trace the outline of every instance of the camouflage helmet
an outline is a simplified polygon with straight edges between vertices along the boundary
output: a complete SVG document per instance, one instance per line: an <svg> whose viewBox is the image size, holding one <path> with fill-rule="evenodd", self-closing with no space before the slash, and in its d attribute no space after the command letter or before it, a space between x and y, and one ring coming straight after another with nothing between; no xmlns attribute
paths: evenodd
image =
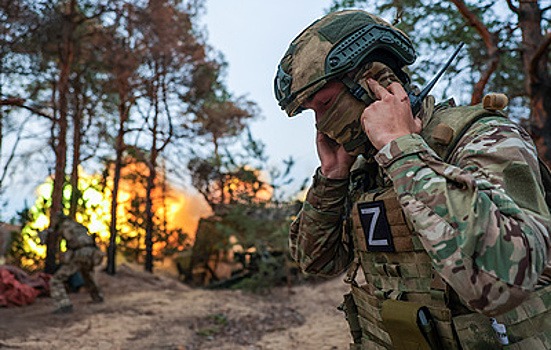
<svg viewBox="0 0 551 350"><path fill-rule="evenodd" d="M377 50L381 50L392 56L395 60L399 69L414 62L417 57L411 41L403 32L391 25L383 19L361 10L344 10L331 13L317 20L300 33L292 42L279 64L274 83L275 95L281 108L285 110L288 116L294 116L302 111L302 105L305 100L319 90L330 80L360 67L366 57Z"/></svg>

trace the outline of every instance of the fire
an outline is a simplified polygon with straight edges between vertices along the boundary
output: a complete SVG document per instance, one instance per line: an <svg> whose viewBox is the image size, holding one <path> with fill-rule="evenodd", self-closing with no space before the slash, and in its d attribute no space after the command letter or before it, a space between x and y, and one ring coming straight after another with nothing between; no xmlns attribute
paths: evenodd
<svg viewBox="0 0 551 350"><path fill-rule="evenodd" d="M253 202L267 202L273 197L273 189L269 184L268 177L265 173L247 166L243 168L243 172L250 172L256 181L250 182L244 181L238 177L228 177L224 184L224 195L227 204L231 199L235 199L241 197L249 198Z"/></svg>
<svg viewBox="0 0 551 350"><path fill-rule="evenodd" d="M160 172L158 178L155 188L152 194L154 201L153 205L156 215L167 223L167 229L171 230L182 229L193 238L200 218L211 214L211 209L204 199L200 194L176 189L168 184L164 174ZM129 215L132 209L131 204L132 199L136 197L145 198L146 194L145 186L137 186L135 181L130 180L135 178L140 175L148 174L148 170L144 164L140 163L131 163L123 169L119 193L119 205L117 215L122 218Z"/></svg>
<svg viewBox="0 0 551 350"><path fill-rule="evenodd" d="M184 248L182 232L186 234L189 244L194 240L200 218L212 215L210 207L200 194L188 191L179 190L169 185L164 173L159 170L152 194L154 218L156 232L163 235L164 240L155 242L153 246L153 254L157 257L163 256L163 249L180 250ZM146 184L145 175L149 174L148 168L142 163L131 163L123 169L119 186L117 213L117 238L119 243L124 240L124 247L135 251L138 256L142 254L145 247L144 236ZM76 214L76 220L86 226L105 248L108 244L110 236L112 180L105 181L101 174L89 174L80 170L79 189L82 195L82 210ZM52 179L48 178L36 191L37 200L30 211L34 219L25 229L25 251L34 252L40 259L45 257L46 247L38 244L37 233L49 226L49 219L46 214L51 204ZM255 202L265 202L270 200L273 194L273 189L264 178L268 177L254 169L245 168L244 171L252 173L260 181L246 182L237 177L228 178L224 186L225 200L244 196ZM64 192L65 203L69 203L71 189L68 185Z"/></svg>
<svg viewBox="0 0 551 350"><path fill-rule="evenodd" d="M193 240L200 218L211 214L210 208L206 202L199 194L178 190L170 186L157 184L153 193L155 217L166 223L166 230L175 230L180 229ZM79 184L85 208L82 213L77 213L76 220L86 226L90 233L95 234L98 240L104 245L108 243L110 235L109 226L111 219L111 193L112 183L107 183L109 190L103 190L101 174L90 175L81 170ZM136 197L145 198L145 188L136 184L129 175L134 174L143 174L143 168L135 166L129 166L123 172L118 199L118 235L134 237L138 234L135 227L129 224L129 219L145 221L145 215L142 209L143 218L137 218L136 214L132 214L132 202ZM35 220L26 227L31 233L25 241L26 251L36 253L39 257L45 258L46 247L37 243L36 233L48 227L50 223L44 207L49 207L52 185L52 181L49 177L44 183L38 186L35 192L37 198L35 204L30 210ZM64 192L64 198L67 203L70 197L71 190L68 186ZM178 237L167 237L168 244L178 244ZM154 247L154 255L158 255L161 248L157 243ZM142 238L139 245L143 245Z"/></svg>
<svg viewBox="0 0 551 350"><path fill-rule="evenodd" d="M184 228L190 233L194 235L196 231L200 218L211 214L211 209L203 198L198 194L193 194L180 191L174 190L174 195L167 200L167 220L169 229Z"/></svg>

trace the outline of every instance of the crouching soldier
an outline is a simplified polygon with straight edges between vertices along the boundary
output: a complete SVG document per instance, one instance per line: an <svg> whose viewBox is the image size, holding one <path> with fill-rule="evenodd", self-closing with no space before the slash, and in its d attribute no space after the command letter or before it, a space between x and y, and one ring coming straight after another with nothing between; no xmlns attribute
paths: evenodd
<svg viewBox="0 0 551 350"><path fill-rule="evenodd" d="M88 290L94 302L103 302L103 297L97 284L94 277L94 267L102 263L104 254L96 245L94 239L89 235L86 227L81 224L62 214L54 218L56 221L52 227L40 233L41 242L46 242L47 235L55 231L61 239L65 239L67 250L64 254L61 260L61 266L54 274L50 282L50 289L51 297L55 300L56 308L54 313L69 313L73 311L73 306L67 294L65 285L73 274L80 272L84 280L85 286Z"/></svg>

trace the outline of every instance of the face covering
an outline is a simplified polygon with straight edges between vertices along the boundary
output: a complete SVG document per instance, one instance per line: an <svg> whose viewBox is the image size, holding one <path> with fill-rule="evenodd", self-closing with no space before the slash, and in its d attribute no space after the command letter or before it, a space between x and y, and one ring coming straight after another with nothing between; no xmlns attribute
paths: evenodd
<svg viewBox="0 0 551 350"><path fill-rule="evenodd" d="M341 145L345 145L365 135L361 123L360 117L366 107L365 103L352 96L346 89L339 93L331 107L323 114L316 125L317 130L323 133Z"/></svg>
<svg viewBox="0 0 551 350"><path fill-rule="evenodd" d="M317 130L323 133L340 144L345 146L348 153L352 155L357 155L368 151L373 148L364 131L361 122L361 116L364 110L367 106L364 102L357 99L346 89L339 93L331 107L321 116L316 126ZM374 100L377 99L367 86L367 79L372 78L376 80L385 88L393 82L401 82L389 67L379 62L368 62L356 75L353 80L357 82L367 91L369 96Z"/></svg>

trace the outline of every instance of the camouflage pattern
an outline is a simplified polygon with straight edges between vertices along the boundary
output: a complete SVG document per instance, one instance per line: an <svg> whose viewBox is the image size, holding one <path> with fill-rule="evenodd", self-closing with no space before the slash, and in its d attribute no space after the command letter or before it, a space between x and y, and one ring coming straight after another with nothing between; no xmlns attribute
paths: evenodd
<svg viewBox="0 0 551 350"><path fill-rule="evenodd" d="M445 147L440 147L431 139L432 121L460 120L481 107L451 107L444 105L434 106L430 97L422 113L424 129L421 135L408 135L395 140L380 150L373 160L360 158L362 165L355 165L348 180L330 180L317 171L303 207L290 229L290 245L292 254L304 271L315 274L336 275L345 270L353 260L355 249L366 276L368 293L353 287L354 299L358 305L360 324L371 332L363 335L362 344L371 344L369 348L389 348L390 339L379 319L381 298L402 298L427 304L436 318L445 349L458 349L451 314L500 315L516 337L515 342L534 341L546 344L550 341L543 336L551 329L549 324L535 321L531 333L526 330L534 319L548 319L551 310L550 215L544 200L535 147L527 133L513 123L499 115L482 119L469 129L446 160L443 156ZM392 235L403 240L395 239L397 253L370 253L353 232L358 229L350 218L354 211L355 200L384 199L393 227ZM479 339L473 327L467 325L460 337ZM462 342L463 349L478 349L481 343L472 346ZM542 290L543 296L536 296L533 289ZM523 315L524 319L515 321L515 314ZM411 229L415 236L407 236Z"/></svg>
<svg viewBox="0 0 551 350"><path fill-rule="evenodd" d="M319 167L314 176L312 185L307 194L306 200L296 219L291 223L289 238L290 251L293 258L299 265L304 272L318 275L331 276L341 273L353 261L352 241L348 234L343 234L343 218L345 211L346 196L348 187L348 180L329 179L323 176Z"/></svg>
<svg viewBox="0 0 551 350"><path fill-rule="evenodd" d="M332 105L318 120L316 126L317 130L325 134L338 143L344 145L358 138L364 134L360 119L363 111L367 105L364 102L357 99L346 90L342 90L335 99ZM376 100L375 96L368 88L366 83L368 78L372 78L378 81L383 87L387 87L393 82L401 82L389 67L382 63L378 62L369 62L361 68L354 78L367 92L372 101Z"/></svg>
<svg viewBox="0 0 551 350"><path fill-rule="evenodd" d="M551 216L547 207L535 147L527 133L493 108L455 107L452 101L435 106L434 97L425 98L419 117L424 121L421 135L408 135L394 140L379 151L364 149L347 180L326 179L318 168L302 209L291 226L289 239L292 256L306 273L333 276L349 268L348 282L352 285L351 295L358 311L348 319L358 320L361 330L361 343L350 347L357 349L391 349L397 332L384 328L383 304L390 299L419 303L431 310L443 349L476 349L501 348L490 322L490 315L510 329L512 345L506 348L518 348L519 344L549 349L551 301ZM350 150L364 136L359 118L363 107L375 98L367 88L366 79L372 76L385 87L396 80L409 92L414 89L400 69L413 60L400 60L398 69L389 61L394 70L385 64L371 63L336 73L329 68L332 50L368 24L381 24L395 31L389 24L362 11L353 10L329 14L305 29L291 44L280 64L275 83L276 98L290 117L301 111L303 103L332 79L339 80L363 102L356 101L347 90L338 95L329 110L318 118L317 129ZM389 250L374 249L358 210L374 203L379 204L388 220ZM358 286L354 279L358 266L362 267L367 285ZM359 84L369 94L358 97L355 84ZM392 40L382 45L384 50L392 54ZM347 304L344 310L355 310ZM404 46L411 46L408 38Z"/></svg>
<svg viewBox="0 0 551 350"><path fill-rule="evenodd" d="M345 10L331 13L316 21L308 27L292 41L287 51L281 60L278 73L275 80L275 92L281 106L290 117L300 112L301 106L307 98L311 96L336 75L327 75L326 58L331 50L341 39L363 27L369 24L375 24L390 28L401 36L412 47L411 43L407 35L381 18L363 11L355 10ZM286 101L290 94L297 94L290 101Z"/></svg>
<svg viewBox="0 0 551 350"><path fill-rule="evenodd" d="M75 250L82 247L94 245L94 241L92 237L88 234L88 230L85 226L75 221L68 219L64 219L59 225L57 229L61 236L66 240L67 248L73 250Z"/></svg>
<svg viewBox="0 0 551 350"><path fill-rule="evenodd" d="M505 348L509 350L540 349L551 349L551 286L538 289L524 302L518 307L506 313L496 317L494 322L506 325L506 333L510 344ZM454 318L453 323L457 332L463 349L479 349L483 350L487 349L500 348L496 343L495 331L492 328L492 322L488 322L484 315L477 313L465 314ZM482 342L478 341L481 339L485 340ZM481 343L486 346L482 348Z"/></svg>
<svg viewBox="0 0 551 350"><path fill-rule="evenodd" d="M88 230L81 224L69 219L64 219L57 227L62 238L66 240L67 250L63 255L61 267L55 272L50 282L50 293L58 310L62 308L72 306L72 304L67 294L65 284L73 274L80 272L84 280L85 285L88 290L93 301L99 302L104 300L94 276L94 267L100 264L104 255L95 245L92 237L88 235Z"/></svg>
<svg viewBox="0 0 551 350"><path fill-rule="evenodd" d="M375 158L392 180L400 202L406 216L413 225L424 247L431 257L436 270L471 308L491 316L508 311L522 302L538 283L539 279L551 256L550 215L545 203L535 146L526 132L504 118L488 118L474 125L464 137L448 163L443 162L419 135L409 135L393 141L380 150Z"/></svg>

